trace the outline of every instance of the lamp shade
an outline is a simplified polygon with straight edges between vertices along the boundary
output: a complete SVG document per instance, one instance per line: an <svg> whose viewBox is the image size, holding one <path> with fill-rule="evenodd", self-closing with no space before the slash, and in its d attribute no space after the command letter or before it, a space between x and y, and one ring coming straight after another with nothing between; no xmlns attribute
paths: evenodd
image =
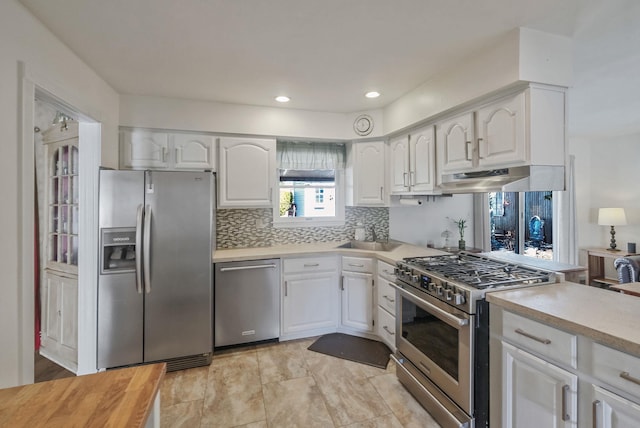
<svg viewBox="0 0 640 428"><path fill-rule="evenodd" d="M627 223L625 212L623 208L600 208L598 215L598 224L600 225L613 226L626 225Z"/></svg>

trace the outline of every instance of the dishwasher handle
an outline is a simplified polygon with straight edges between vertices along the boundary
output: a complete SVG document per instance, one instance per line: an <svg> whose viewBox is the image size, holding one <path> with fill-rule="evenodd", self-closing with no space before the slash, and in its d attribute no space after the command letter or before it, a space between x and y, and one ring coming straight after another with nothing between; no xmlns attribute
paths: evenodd
<svg viewBox="0 0 640 428"><path fill-rule="evenodd" d="M221 273L222 272L234 271L245 270L264 269L277 268L276 264L266 264L264 265L252 265L244 266L224 267L220 268Z"/></svg>

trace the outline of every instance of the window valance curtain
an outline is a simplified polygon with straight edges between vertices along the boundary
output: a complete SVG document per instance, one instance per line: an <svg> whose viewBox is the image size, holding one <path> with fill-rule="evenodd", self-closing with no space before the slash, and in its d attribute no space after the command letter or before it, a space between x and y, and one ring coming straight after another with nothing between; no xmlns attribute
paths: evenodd
<svg viewBox="0 0 640 428"><path fill-rule="evenodd" d="M288 141L277 141L277 148L278 167L282 169L314 170L341 169L345 168L345 160L346 154L345 144L340 143L300 142Z"/></svg>

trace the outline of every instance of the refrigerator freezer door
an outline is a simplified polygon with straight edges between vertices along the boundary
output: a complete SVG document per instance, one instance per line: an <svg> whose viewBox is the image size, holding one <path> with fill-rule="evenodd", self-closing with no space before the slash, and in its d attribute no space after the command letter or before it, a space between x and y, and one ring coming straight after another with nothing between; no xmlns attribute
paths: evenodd
<svg viewBox="0 0 640 428"><path fill-rule="evenodd" d="M100 275L98 293L98 318L97 369L108 368L140 363L143 359L143 295L138 293L135 285L135 272Z"/></svg>
<svg viewBox="0 0 640 428"><path fill-rule="evenodd" d="M146 171L145 204L150 214L150 225L145 231L150 239L148 253L144 255L150 268L144 274L149 281L145 295L144 330L145 339L144 360L148 362L212 352L212 245L214 182L212 173L194 172Z"/></svg>
<svg viewBox="0 0 640 428"><path fill-rule="evenodd" d="M144 298L136 287L136 272L114 272L100 274L98 280L97 362L97 368L106 368L139 363L143 361L143 320ZM144 201L144 174L140 171L124 171L100 170L99 221L101 230L109 228L127 228L133 230L136 226L138 208ZM101 245L107 244L101 241Z"/></svg>

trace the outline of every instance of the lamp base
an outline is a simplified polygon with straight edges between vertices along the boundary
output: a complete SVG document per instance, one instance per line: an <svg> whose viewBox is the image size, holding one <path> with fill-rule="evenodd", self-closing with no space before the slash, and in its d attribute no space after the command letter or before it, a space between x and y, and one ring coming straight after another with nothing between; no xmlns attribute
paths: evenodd
<svg viewBox="0 0 640 428"><path fill-rule="evenodd" d="M620 251L620 250L616 248L615 231L615 229L613 225L611 227L610 233L611 237L610 242L610 247L606 250L611 251Z"/></svg>

